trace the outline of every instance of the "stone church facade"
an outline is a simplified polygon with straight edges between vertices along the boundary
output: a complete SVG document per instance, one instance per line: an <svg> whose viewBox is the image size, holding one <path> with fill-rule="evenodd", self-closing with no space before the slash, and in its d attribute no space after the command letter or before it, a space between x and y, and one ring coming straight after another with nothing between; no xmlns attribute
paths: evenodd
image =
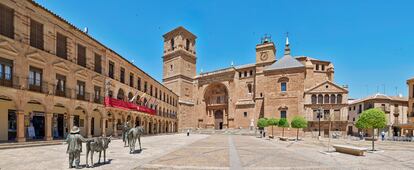
<svg viewBox="0 0 414 170"><path fill-rule="evenodd" d="M251 129L255 128L257 120L262 117L286 118L289 120L298 115L305 117L309 122L308 131L317 131L319 127L318 111L320 114L321 129L324 133L329 127L331 121L331 130L346 132L348 118L347 101L348 89L334 83L334 65L328 61L324 61L305 56L291 56L287 38L283 56L277 56L275 44L266 36L255 48L256 54L254 63L237 66L233 66L199 74L196 73L196 36L181 26L164 35L163 76L163 84L179 96L179 107L178 117L180 130L201 128L202 129L219 129L234 128Z"/></svg>

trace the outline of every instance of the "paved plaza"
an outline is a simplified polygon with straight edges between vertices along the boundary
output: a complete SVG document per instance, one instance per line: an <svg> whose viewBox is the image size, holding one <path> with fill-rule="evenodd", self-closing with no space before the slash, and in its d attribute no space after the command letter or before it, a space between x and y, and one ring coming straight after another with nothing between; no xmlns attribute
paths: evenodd
<svg viewBox="0 0 414 170"><path fill-rule="evenodd" d="M414 169L414 143L377 142L376 147L382 151L373 153L367 153L366 156L358 157L334 152L329 154L323 153L324 151L328 151L328 141L324 140L320 141L312 139L308 139L298 142L287 142L258 138L251 136L227 135L203 135L193 134L188 137L183 134L151 136L142 138L143 152L130 155L127 148L123 147L122 141L118 139L111 142L107 157L110 163L98 165L93 169ZM56 145L50 146L0 150L0 169L67 169L68 165L68 161L66 152L66 145ZM332 140L331 143L347 143L357 146L370 147L370 142L339 140ZM85 165L85 153L81 154L81 165ZM95 163L97 160L97 154L94 155Z"/></svg>

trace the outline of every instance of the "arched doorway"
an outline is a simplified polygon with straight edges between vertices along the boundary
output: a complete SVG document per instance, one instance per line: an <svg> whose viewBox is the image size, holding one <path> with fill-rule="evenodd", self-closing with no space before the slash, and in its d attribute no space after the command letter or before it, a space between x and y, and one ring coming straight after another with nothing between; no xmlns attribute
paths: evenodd
<svg viewBox="0 0 414 170"><path fill-rule="evenodd" d="M102 129L104 128L106 128L101 125L102 123L102 117L100 111L98 109L94 109L91 115L91 121L90 119L91 126L90 124L91 129L90 129L92 137L93 136L101 136L102 134Z"/></svg>
<svg viewBox="0 0 414 170"><path fill-rule="evenodd" d="M214 120L215 129L221 130L222 128L223 130L223 112L220 110L218 110L214 112L214 116L215 122Z"/></svg>
<svg viewBox="0 0 414 170"><path fill-rule="evenodd" d="M58 103L54 105L53 109L52 128L52 135L53 139L64 139L67 135L69 132L68 125L68 121L67 108L62 104Z"/></svg>
<svg viewBox="0 0 414 170"><path fill-rule="evenodd" d="M204 96L204 100L206 108L206 113L203 122L206 122L205 127L207 128L211 128L219 130L221 129L228 128L228 117L227 113L228 107L228 92L227 88L224 84L220 83L213 83L209 85L208 85L205 91Z"/></svg>

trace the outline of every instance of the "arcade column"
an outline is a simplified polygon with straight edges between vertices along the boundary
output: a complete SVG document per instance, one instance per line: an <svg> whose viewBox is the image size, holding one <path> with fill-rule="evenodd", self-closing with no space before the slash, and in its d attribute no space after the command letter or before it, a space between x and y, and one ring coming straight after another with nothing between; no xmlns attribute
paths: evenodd
<svg viewBox="0 0 414 170"><path fill-rule="evenodd" d="M16 110L17 118L17 142L24 142L26 141L25 134L25 130L24 111L22 110L18 110L17 112Z"/></svg>
<svg viewBox="0 0 414 170"><path fill-rule="evenodd" d="M102 124L102 136L106 137L106 124L107 118L102 118L101 121L102 121L101 126Z"/></svg>
<svg viewBox="0 0 414 170"><path fill-rule="evenodd" d="M46 112L45 115L45 140L48 141L53 140L52 133L52 122L53 114L50 112Z"/></svg>

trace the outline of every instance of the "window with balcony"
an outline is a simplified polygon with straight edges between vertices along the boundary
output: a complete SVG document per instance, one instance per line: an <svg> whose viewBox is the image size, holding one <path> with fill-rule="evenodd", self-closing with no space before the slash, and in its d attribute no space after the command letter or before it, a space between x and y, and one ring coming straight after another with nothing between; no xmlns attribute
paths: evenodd
<svg viewBox="0 0 414 170"><path fill-rule="evenodd" d="M120 81L121 83L125 83L125 70L126 69L122 68L120 70Z"/></svg>
<svg viewBox="0 0 414 170"><path fill-rule="evenodd" d="M343 95L339 94L337 96L337 104L342 104L342 96Z"/></svg>
<svg viewBox="0 0 414 170"><path fill-rule="evenodd" d="M66 76L58 74L56 74L56 88L55 92L57 96L67 97L66 96Z"/></svg>
<svg viewBox="0 0 414 170"><path fill-rule="evenodd" d="M100 55L96 54L95 53L94 62L94 68L95 72L100 73L102 73L102 57Z"/></svg>
<svg viewBox="0 0 414 170"><path fill-rule="evenodd" d="M56 55L61 58L66 59L67 59L67 37L59 33L57 33L56 40Z"/></svg>
<svg viewBox="0 0 414 170"><path fill-rule="evenodd" d="M32 19L30 21L30 45L33 47L43 50L44 45L43 32L43 24L40 23Z"/></svg>
<svg viewBox="0 0 414 170"><path fill-rule="evenodd" d="M86 67L86 47L83 46L79 44L77 46L77 64L81 66Z"/></svg>
<svg viewBox="0 0 414 170"><path fill-rule="evenodd" d="M35 91L41 92L42 82L42 69L30 66L29 71L29 80L28 78L29 88L30 90Z"/></svg>
<svg viewBox="0 0 414 170"><path fill-rule="evenodd" d="M0 85L2 86L6 86L11 87L12 85L12 81L13 73L12 75L13 65L13 61L8 59L0 58Z"/></svg>
<svg viewBox="0 0 414 170"><path fill-rule="evenodd" d="M134 87L134 74L132 73L130 73L129 80L129 85L130 87Z"/></svg>
<svg viewBox="0 0 414 170"><path fill-rule="evenodd" d="M145 80L144 85L144 93L147 93L147 89L148 91L147 86L147 82Z"/></svg>
<svg viewBox="0 0 414 170"><path fill-rule="evenodd" d="M0 4L0 34L10 38L13 39L14 39L14 10L4 5Z"/></svg>
<svg viewBox="0 0 414 170"><path fill-rule="evenodd" d="M81 81L78 80L77 83L76 89L77 99L81 100L85 100L86 99L85 94L85 82Z"/></svg>
<svg viewBox="0 0 414 170"><path fill-rule="evenodd" d="M94 86L94 102L97 103L102 103L101 97L102 99L101 94L101 87L97 86Z"/></svg>
<svg viewBox="0 0 414 170"><path fill-rule="evenodd" d="M114 62L110 61L109 61L108 72L108 76L113 79L114 79L114 65L115 67Z"/></svg>

